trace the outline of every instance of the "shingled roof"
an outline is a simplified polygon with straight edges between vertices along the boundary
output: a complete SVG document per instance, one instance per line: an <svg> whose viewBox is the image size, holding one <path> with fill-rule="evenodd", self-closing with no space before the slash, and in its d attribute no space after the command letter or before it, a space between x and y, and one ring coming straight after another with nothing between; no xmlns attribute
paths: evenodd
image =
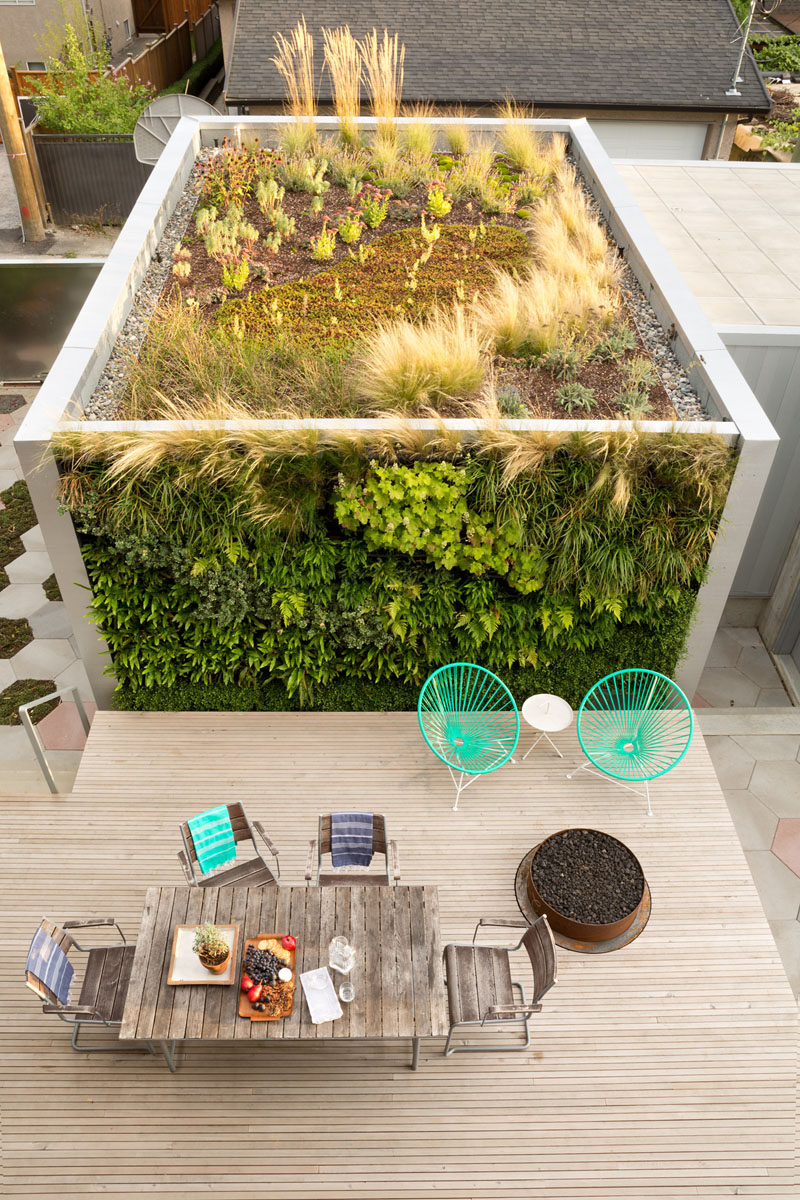
<svg viewBox="0 0 800 1200"><path fill-rule="evenodd" d="M678 110L761 111L769 108L769 100L749 50L744 63L741 97L726 96L738 51L737 20L727 0L635 0L625 5L616 0L457 0L425 5L416 0L292 0L276 5L272 0L238 0L226 86L226 99L233 104L281 105L284 95L281 80L271 60L275 53L274 34L288 34L303 14L314 36L318 69L322 63L321 28L348 25L358 38L374 27L398 33L406 47L404 100L486 105L511 95L520 103L535 103L538 109L557 107L674 109ZM321 82L320 103L330 102L330 83L326 72Z"/></svg>

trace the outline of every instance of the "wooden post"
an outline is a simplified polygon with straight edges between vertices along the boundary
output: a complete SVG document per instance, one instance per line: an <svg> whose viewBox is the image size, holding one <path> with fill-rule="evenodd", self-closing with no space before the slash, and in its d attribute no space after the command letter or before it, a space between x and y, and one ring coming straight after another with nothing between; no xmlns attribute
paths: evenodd
<svg viewBox="0 0 800 1200"><path fill-rule="evenodd" d="M18 200L25 241L38 242L45 240L46 235L32 173L22 135L18 108L10 83L2 48L0 44L0 131L9 163Z"/></svg>

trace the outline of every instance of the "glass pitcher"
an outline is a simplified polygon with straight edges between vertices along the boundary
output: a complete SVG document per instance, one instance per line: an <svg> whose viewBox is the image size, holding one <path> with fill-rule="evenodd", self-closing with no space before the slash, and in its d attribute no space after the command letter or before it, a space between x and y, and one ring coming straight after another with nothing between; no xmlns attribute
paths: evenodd
<svg viewBox="0 0 800 1200"><path fill-rule="evenodd" d="M355 964L355 951L344 936L334 936L329 945L329 967L343 974L349 974Z"/></svg>

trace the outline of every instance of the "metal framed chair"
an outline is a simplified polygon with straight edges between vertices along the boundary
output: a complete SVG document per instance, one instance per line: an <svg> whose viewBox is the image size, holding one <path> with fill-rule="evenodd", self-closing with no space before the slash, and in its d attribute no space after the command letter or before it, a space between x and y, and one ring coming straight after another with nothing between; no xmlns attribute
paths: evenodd
<svg viewBox="0 0 800 1200"><path fill-rule="evenodd" d="M504 683L490 671L473 663L452 663L439 668L430 675L423 685L418 702L418 720L425 742L435 755L446 764L456 790L456 799L453 809L457 809L461 793L476 777L493 772L511 760L518 741L520 725L519 714L513 697Z"/></svg>
<svg viewBox="0 0 800 1200"><path fill-rule="evenodd" d="M183 822L179 826L185 850L178 852L178 858L188 883L197 887L214 886L236 886L253 887L278 886L280 875L278 850L266 834L260 821L250 821L241 802L227 805L237 851L237 861L231 866L205 874L201 871L196 850L188 822ZM238 862L239 842L251 842L255 856ZM274 858L274 868L270 867L263 855L256 840L257 835Z"/></svg>
<svg viewBox="0 0 800 1200"><path fill-rule="evenodd" d="M323 865L323 857L331 854L331 813L319 816L318 837L310 842L305 874L306 883L310 885L312 881L320 886L395 886L400 878L399 855L396 842L388 838L385 817L380 814L373 814L373 854L384 857L383 870L378 872L367 869L359 873Z"/></svg>
<svg viewBox="0 0 800 1200"><path fill-rule="evenodd" d="M26 984L43 1002L43 1012L55 1014L64 1022L73 1026L71 1043L74 1049L88 1053L134 1051L157 1053L149 1042L142 1045L115 1043L109 1046L92 1046L79 1043L80 1030L85 1026L117 1027L121 1024L136 944L128 944L117 922L112 918L65 921L61 928L44 917L32 941L26 966ZM68 930L113 926L118 931L120 942L109 946L87 947L80 945ZM68 997L75 970L68 958L73 950L87 955L84 975L77 1001L72 1003ZM34 960L38 965L37 969L31 969Z"/></svg>
<svg viewBox="0 0 800 1200"><path fill-rule="evenodd" d="M626 669L611 673L593 685L582 701L576 720L577 735L587 760L566 776L570 779L580 770L610 778L620 786L646 799L648 816L652 816L649 788L649 781L672 770L687 752L693 732L693 717L690 703L679 686L663 674L647 669ZM644 792L635 787L633 783L644 783Z"/></svg>
<svg viewBox="0 0 800 1200"><path fill-rule="evenodd" d="M458 1052L486 1052L524 1050L530 1045L529 1019L532 1014L541 1011L541 1000L557 980L556 945L546 917L541 915L532 925L523 919L481 918L477 923L471 944L448 944L443 956L450 1011L450 1027L444 1050L445 1056ZM524 1042L486 1045L451 1045L454 1032L463 1027L493 1028L509 1024L523 1024ZM478 929L485 926L525 929L518 943L510 947L476 945ZM529 1002L526 998L521 981L512 980L510 954L523 948L527 951L533 972L533 996ZM518 989L520 1000L515 999L514 989Z"/></svg>

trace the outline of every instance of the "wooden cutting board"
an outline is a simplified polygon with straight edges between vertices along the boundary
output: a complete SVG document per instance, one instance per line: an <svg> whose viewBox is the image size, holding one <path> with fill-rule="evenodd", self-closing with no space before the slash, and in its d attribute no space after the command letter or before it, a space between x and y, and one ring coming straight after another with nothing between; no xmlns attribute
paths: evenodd
<svg viewBox="0 0 800 1200"><path fill-rule="evenodd" d="M255 1009L245 993L240 990L239 997L239 1016L248 1018L254 1021L272 1021L284 1019L292 1014L295 987L296 983L295 966L295 949L286 951L290 958L286 965L292 970L292 979L288 1007L279 1015L274 1016L266 1012L260 1012ZM237 981L240 987L242 975L245 971L245 957L250 946L257 946L258 942L270 939L274 939L280 942L286 933L259 933L257 937L245 940L242 955L242 971Z"/></svg>

